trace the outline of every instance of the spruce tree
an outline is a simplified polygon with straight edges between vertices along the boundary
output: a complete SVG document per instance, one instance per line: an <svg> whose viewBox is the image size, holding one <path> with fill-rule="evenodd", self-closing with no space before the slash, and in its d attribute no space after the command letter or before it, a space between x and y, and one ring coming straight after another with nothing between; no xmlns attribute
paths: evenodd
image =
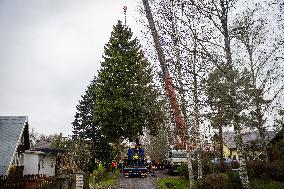
<svg viewBox="0 0 284 189"><path fill-rule="evenodd" d="M79 102L79 103L76 107L77 111L75 115L75 118L73 122L73 137L75 138L72 140L80 146L84 145L84 148L78 148L75 153L76 153L76 159L80 160L78 164L82 170L90 169L91 171L94 167L95 161L99 161L106 165L112 161L113 156L113 152L112 148L109 144L105 136L103 136L100 128L93 118L93 109L96 97L94 88L96 87L96 79L94 79L87 88L84 95L80 96L83 98ZM81 161L84 159L86 161Z"/></svg>
<svg viewBox="0 0 284 189"><path fill-rule="evenodd" d="M105 136L108 136L111 142L118 143L120 139L134 139L142 133L144 127L150 130L151 134L155 134L163 119L161 107L161 101L159 101L159 95L158 90L154 88L153 77L153 70L141 51L137 38L132 39L132 34L131 29L123 25L121 21L119 21L113 28L109 41L104 48L103 62L101 64L101 68L98 74L98 78L96 90L96 95L94 110L94 118L99 124Z"/></svg>

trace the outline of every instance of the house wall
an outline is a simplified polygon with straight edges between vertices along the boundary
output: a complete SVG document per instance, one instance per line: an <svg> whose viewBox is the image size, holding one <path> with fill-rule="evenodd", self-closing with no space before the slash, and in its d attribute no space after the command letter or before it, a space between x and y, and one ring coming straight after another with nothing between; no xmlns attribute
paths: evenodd
<svg viewBox="0 0 284 189"><path fill-rule="evenodd" d="M223 149L224 157L227 158L228 158L230 155L232 160L233 158L234 154L238 160L238 154L236 149L230 149L225 145L223 145Z"/></svg>
<svg viewBox="0 0 284 189"><path fill-rule="evenodd" d="M236 149L232 149L230 150L231 152L231 158L233 159L234 154L235 155L237 160L238 158L238 154Z"/></svg>
<svg viewBox="0 0 284 189"><path fill-rule="evenodd" d="M47 176L54 176L55 174L55 158L53 155L45 154L27 153L25 155L24 162L25 160L24 169L24 175L29 174L43 174Z"/></svg>
<svg viewBox="0 0 284 189"><path fill-rule="evenodd" d="M54 176L55 174L55 160L54 156L44 154L40 156L40 169L39 174L45 174L47 176Z"/></svg>
<svg viewBox="0 0 284 189"><path fill-rule="evenodd" d="M38 169L39 155L37 154L33 154L25 153L24 156L24 170L23 174L25 175L30 174L38 174Z"/></svg>
<svg viewBox="0 0 284 189"><path fill-rule="evenodd" d="M226 145L223 145L223 151L224 155L223 155L226 159L230 154L231 156L231 153L229 149Z"/></svg>
<svg viewBox="0 0 284 189"><path fill-rule="evenodd" d="M231 159L233 159L234 154L235 155L237 160L238 158L238 156L237 149L230 149L226 146L224 144L224 157L226 158L230 155L231 155ZM259 159L259 157L261 153L260 151L250 151L246 152L247 154L247 158L252 157L254 159Z"/></svg>

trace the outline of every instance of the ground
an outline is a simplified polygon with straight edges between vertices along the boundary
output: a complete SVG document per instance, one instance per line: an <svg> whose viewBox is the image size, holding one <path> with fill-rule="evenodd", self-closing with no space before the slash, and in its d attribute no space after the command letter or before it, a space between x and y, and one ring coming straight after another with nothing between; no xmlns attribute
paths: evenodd
<svg viewBox="0 0 284 189"><path fill-rule="evenodd" d="M125 178L122 174L120 175L119 175L115 189L156 189L157 187L157 186L156 182L158 178L161 178L165 176L163 171L158 171L154 173L156 174L149 173L147 177L145 178L133 177L129 178Z"/></svg>

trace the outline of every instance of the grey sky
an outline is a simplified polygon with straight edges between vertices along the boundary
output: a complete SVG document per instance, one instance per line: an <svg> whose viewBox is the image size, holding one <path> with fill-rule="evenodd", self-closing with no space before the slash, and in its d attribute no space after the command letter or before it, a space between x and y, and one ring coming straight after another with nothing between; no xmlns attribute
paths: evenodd
<svg viewBox="0 0 284 189"><path fill-rule="evenodd" d="M127 15L127 20L129 27L135 28L134 20L136 0L0 0L0 115L25 115L29 117L29 122L31 127L35 128L37 132L47 134L58 133L63 132L64 136L72 133L72 123L78 101L89 83L97 72L103 53L103 47L109 39L112 28L117 22L118 19L124 20L123 7L126 4L128 8Z"/></svg>

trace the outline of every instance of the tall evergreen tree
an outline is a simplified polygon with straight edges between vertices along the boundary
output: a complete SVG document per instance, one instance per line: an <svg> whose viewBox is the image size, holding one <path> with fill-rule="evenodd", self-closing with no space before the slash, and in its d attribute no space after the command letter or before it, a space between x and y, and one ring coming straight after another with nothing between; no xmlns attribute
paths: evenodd
<svg viewBox="0 0 284 189"><path fill-rule="evenodd" d="M109 42L105 45L103 58L104 60L101 64L101 68L98 75L98 81L96 89L96 95L94 110L94 118L100 125L103 133L108 136L111 142L118 143L120 139L134 139L142 133L142 128L148 128L153 135L161 124L163 119L158 90L154 88L153 77L153 70L150 64L145 58L140 48L139 42L136 38L132 39L132 34L131 29L123 25L121 21L119 21L113 28Z"/></svg>
<svg viewBox="0 0 284 189"><path fill-rule="evenodd" d="M73 123L74 142L81 146L86 146L82 149L78 148L80 152L77 149L76 155L76 159L80 159L80 160L84 159L86 161L78 161L80 165L78 166L83 170L90 169L90 170L94 168L95 161L100 161L106 165L112 161L113 155L112 156L113 151L106 138L102 133L100 128L93 118L93 109L96 97L95 91L96 83L96 79L94 79L87 88L84 95L82 95L82 99L80 100L78 105L76 106L77 110Z"/></svg>

